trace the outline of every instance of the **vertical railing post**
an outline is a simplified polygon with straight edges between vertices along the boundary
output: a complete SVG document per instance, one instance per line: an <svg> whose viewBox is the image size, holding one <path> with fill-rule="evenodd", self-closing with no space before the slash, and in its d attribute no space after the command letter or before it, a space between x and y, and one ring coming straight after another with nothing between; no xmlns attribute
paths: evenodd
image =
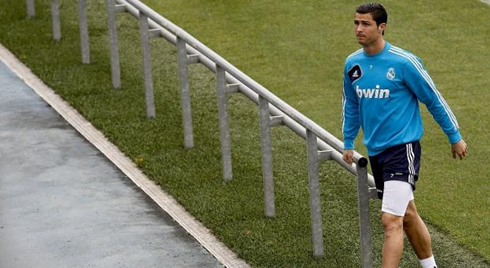
<svg viewBox="0 0 490 268"><path fill-rule="evenodd" d="M231 145L229 124L228 119L228 95L226 83L226 73L224 69L217 64L216 67L216 75L218 95L219 125L222 157L223 175L224 180L227 181L231 180L233 176L232 171Z"/></svg>
<svg viewBox="0 0 490 268"><path fill-rule="evenodd" d="M86 4L86 0L78 0L78 4L79 26L81 44L81 48L82 62L84 64L89 64L90 62L90 58L89 37L88 28L87 17Z"/></svg>
<svg viewBox="0 0 490 268"><path fill-rule="evenodd" d="M61 38L61 32L60 13L60 9L59 11L60 5L60 0L51 0L51 10L52 24L53 36L54 40L59 41Z"/></svg>
<svg viewBox="0 0 490 268"><path fill-rule="evenodd" d="M320 185L319 181L318 160L317 138L314 133L307 129L306 131L307 137L307 152L308 168L310 204L310 211L312 231L312 236L313 250L314 256L324 256L323 240L322 213L321 212Z"/></svg>
<svg viewBox="0 0 490 268"><path fill-rule="evenodd" d="M189 85L188 70L188 60L186 44L184 40L177 36L177 50L178 62L179 74L181 93L181 105L183 122L184 142L185 148L191 148L194 146L193 135L192 117L191 102Z"/></svg>
<svg viewBox="0 0 490 268"><path fill-rule="evenodd" d="M35 17L35 4L34 0L26 0L27 14L28 18L31 19Z"/></svg>
<svg viewBox="0 0 490 268"><path fill-rule="evenodd" d="M360 158L358 162L356 169L357 169L357 177L358 199L359 216L360 226L360 237L361 247L362 267L364 268L373 268L372 251L371 230L370 225L369 202L369 195L367 166L368 162L366 158Z"/></svg>
<svg viewBox="0 0 490 268"><path fill-rule="evenodd" d="M155 118L155 112L154 95L152 75L151 56L148 17L140 11L139 16L140 33L143 56L143 65L144 85L145 91L146 113L148 118Z"/></svg>
<svg viewBox="0 0 490 268"><path fill-rule="evenodd" d="M270 123L271 125L269 106L269 102L265 99L259 95L259 103L260 129L262 161L262 168L264 189L265 209L265 215L268 217L275 217L275 207L274 186L273 175L272 152L272 144L270 136Z"/></svg>
<svg viewBox="0 0 490 268"><path fill-rule="evenodd" d="M109 39L110 52L111 68L111 75L113 88L117 89L121 87L120 69L120 65L118 45L118 38L116 20L116 6L114 0L107 0L108 25Z"/></svg>

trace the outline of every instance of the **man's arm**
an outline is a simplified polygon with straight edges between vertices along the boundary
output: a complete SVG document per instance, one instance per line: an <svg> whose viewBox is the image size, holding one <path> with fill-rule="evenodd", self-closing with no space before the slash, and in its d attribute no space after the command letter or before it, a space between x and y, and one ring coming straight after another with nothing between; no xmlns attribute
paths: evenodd
<svg viewBox="0 0 490 268"><path fill-rule="evenodd" d="M449 106L439 91L437 90L433 81L418 58L412 56L406 64L404 71L404 80L407 85L414 93L421 102L425 104L431 114L447 136L452 146L452 153L454 159L457 154L461 160L467 155L467 146L461 136L458 123L456 118Z"/></svg>
<svg viewBox="0 0 490 268"><path fill-rule="evenodd" d="M357 97L351 82L348 76L346 66L344 72L343 87L342 110L342 129L344 141L344 149L343 158L346 163L351 164L353 163L354 145L354 141L358 133L360 127L359 110L358 98Z"/></svg>

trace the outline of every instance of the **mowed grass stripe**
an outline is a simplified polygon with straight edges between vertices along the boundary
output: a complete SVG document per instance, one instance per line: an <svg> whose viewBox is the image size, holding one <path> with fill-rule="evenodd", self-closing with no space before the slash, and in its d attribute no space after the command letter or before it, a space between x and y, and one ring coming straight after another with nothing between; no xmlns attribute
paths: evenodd
<svg viewBox="0 0 490 268"><path fill-rule="evenodd" d="M76 3L62 2L62 24L63 38L61 42L51 41L49 3L38 3L36 20L26 20L25 3L7 0L0 3L0 41L12 51L49 85L88 119L136 163L148 175L161 185L243 259L257 267L359 267L359 252L356 187L354 178L333 163L322 164L322 204L324 212L324 235L327 256L317 259L312 256L308 203L305 142L286 128L273 128L274 166L276 182L277 216L273 219L264 218L257 107L243 96L233 95L230 101L230 122L232 130L233 159L235 179L228 183L222 182L217 119L217 110L214 75L202 66L193 64L190 68L196 147L185 151L183 144L175 48L161 40L152 40L152 46L157 116L154 120L146 119L142 84L141 55L137 20L126 14L118 15L123 88L119 90L111 89L105 2L101 0L89 2L89 30L91 38L92 65L80 64ZM307 83L305 78L304 89L299 92L274 92L296 107L320 107L317 113L340 120L340 93L335 86L322 85L318 88ZM465 249L452 239L452 230L431 227L436 255L441 267L489 267L484 259ZM244 63L232 62L248 73L242 65L248 64L259 82L275 91L274 81L291 82L286 74L280 79L274 74L263 80L256 77L261 72L273 74L275 69L287 66L296 71L297 65L285 62L276 66L263 60L268 54L250 57L238 50ZM378 213L380 202L375 200L371 205L376 263L379 267L382 233ZM416 267L418 262L413 253L407 250L400 267ZM335 61L342 63L344 55L336 57L331 57L333 62L307 67L309 71L322 67L335 68ZM208 12L219 8L219 2L214 9L201 0L196 7ZM189 4L182 2L179 11L175 6L171 9L189 19L182 8ZM338 108L324 104L330 101L335 102L338 94ZM230 42L234 40L224 32L211 37L224 36ZM271 34L270 38L260 38L266 42L275 43ZM283 51L290 49L290 53L296 51L284 43ZM326 125L311 114L317 110L308 109L311 117ZM329 92L316 98L310 97L324 91ZM265 11L270 2L260 2ZM275 29L283 29L280 25L268 24ZM243 46L258 44L253 39ZM311 51L298 52L306 57ZM339 4L331 4L336 8L344 8ZM240 20L239 11L233 18ZM334 125L327 130L336 132ZM240 45L229 45L236 48Z"/></svg>

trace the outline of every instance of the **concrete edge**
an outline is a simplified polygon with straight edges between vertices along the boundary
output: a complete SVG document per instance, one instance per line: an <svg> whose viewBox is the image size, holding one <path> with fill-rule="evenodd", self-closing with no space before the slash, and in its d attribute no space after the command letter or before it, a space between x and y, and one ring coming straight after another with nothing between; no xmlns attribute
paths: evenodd
<svg viewBox="0 0 490 268"><path fill-rule="evenodd" d="M138 169L134 163L127 157L98 130L80 114L45 84L26 66L6 48L0 43L0 60L3 62L43 99L49 104L70 124L83 136L99 150L140 188L156 203L176 221L219 261L227 267L237 267L241 268L250 267L246 262L238 258L235 253L229 249L215 237L211 234L210 230L205 227L182 207L175 199L152 181Z"/></svg>

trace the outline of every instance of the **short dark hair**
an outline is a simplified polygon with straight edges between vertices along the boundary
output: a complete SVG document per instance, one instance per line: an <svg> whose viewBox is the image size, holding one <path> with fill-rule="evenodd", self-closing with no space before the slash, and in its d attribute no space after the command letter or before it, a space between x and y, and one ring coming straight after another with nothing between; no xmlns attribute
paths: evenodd
<svg viewBox="0 0 490 268"><path fill-rule="evenodd" d="M379 25L382 23L387 23L388 17L388 15L384 6L379 3L365 3L361 5L356 9L356 13L363 14L371 14L377 25Z"/></svg>

